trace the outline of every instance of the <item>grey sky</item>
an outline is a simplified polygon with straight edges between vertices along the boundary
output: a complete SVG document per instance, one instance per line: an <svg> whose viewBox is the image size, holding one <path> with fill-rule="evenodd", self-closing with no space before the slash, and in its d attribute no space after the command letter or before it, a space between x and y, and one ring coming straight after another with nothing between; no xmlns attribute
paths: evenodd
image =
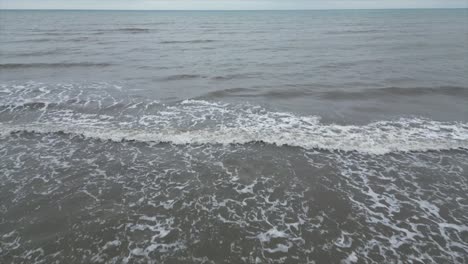
<svg viewBox="0 0 468 264"><path fill-rule="evenodd" d="M468 8L468 0L0 0L0 9L140 9L185 10L199 9L204 10L220 9L224 10L239 9L243 10L266 9L270 10L277 9L342 9L365 8L464 8Z"/></svg>

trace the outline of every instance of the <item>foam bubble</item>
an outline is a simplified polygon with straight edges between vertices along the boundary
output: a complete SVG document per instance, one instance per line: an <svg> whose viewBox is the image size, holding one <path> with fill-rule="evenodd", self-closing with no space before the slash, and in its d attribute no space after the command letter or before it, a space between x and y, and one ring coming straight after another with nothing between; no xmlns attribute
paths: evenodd
<svg viewBox="0 0 468 264"><path fill-rule="evenodd" d="M468 124L461 122L441 122L417 117L378 121L363 125L323 124L318 116L303 116L292 113L270 111L260 106L245 104L233 104L191 99L169 105L164 105L155 100L137 98L122 97L115 84L97 83L82 85L58 84L52 87L32 82L20 85L0 85L1 91L8 92L7 96L0 98L0 113L2 120L0 124L0 134L4 136L16 131L24 131L42 133L53 133L60 132L92 138L115 141L130 140L145 142L166 142L179 145L190 144L243 144L259 142L281 146L289 146L307 149L319 149L348 152L353 151L374 154L383 154L391 152L428 151L468 148Z"/></svg>
<svg viewBox="0 0 468 264"><path fill-rule="evenodd" d="M268 113L264 115L250 115L251 119L245 119L241 118L230 124L220 123L202 125L198 128L177 128L179 116L172 117L165 114L160 116L147 116L140 119L147 121L148 127L134 127L125 122L116 122L109 116L106 121L104 117L94 118L71 117L68 121L62 120L64 115L60 116L58 122L50 121L43 123L34 122L29 124L0 124L0 135L6 136L14 132L21 131L40 133L55 133L60 132L84 137L118 142L122 140L159 143L164 142L180 145L189 144L245 144L255 142L262 142L279 146L285 146L300 147L306 149L317 149L347 151L355 151L373 154L383 154L391 152L400 152L442 150L468 148L468 127L460 122L446 123L423 119L401 119L394 121L381 121L362 126L329 124L321 124L312 117L298 117L291 115L281 118L274 118L280 113ZM175 123L171 125L170 118L173 118Z"/></svg>

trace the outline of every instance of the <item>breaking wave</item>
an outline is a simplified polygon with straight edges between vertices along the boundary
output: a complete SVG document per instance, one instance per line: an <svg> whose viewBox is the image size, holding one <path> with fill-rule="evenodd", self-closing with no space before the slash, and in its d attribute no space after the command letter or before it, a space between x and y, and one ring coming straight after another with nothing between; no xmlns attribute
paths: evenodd
<svg viewBox="0 0 468 264"><path fill-rule="evenodd" d="M52 133L61 133L100 140L169 143L177 145L196 144L244 144L260 142L274 145L347 152L354 151L378 155L394 152L432 151L468 148L468 124L460 122L442 122L419 118L401 118L397 120L375 122L360 126L356 125L323 124L317 116L298 116L291 113L273 112L254 106L242 108L225 104L194 100L186 101L151 114L146 114L139 117L131 116L125 119L120 116L79 114L70 110L50 112L48 117L36 122L21 124L0 123L0 134L4 137L17 132Z"/></svg>
<svg viewBox="0 0 468 264"><path fill-rule="evenodd" d="M201 100L189 100L167 104L148 98L121 95L121 87L114 84L95 83L87 85L65 85L49 86L38 83L27 83L23 85L0 85L0 136L7 136L20 131L42 133L65 133L71 135L119 142L123 140L134 141L179 144L244 144L260 142L274 145L347 152L354 151L373 154L383 154L393 152L431 151L457 149L468 149L468 123L459 121L442 122L418 117L408 117L392 120L383 120L361 125L324 123L319 116L303 116L292 113L272 111L261 106L246 103L232 104ZM245 90L226 90L219 93L249 92ZM199 76L181 75L176 78L196 78ZM452 92L460 93L464 89L454 88Z"/></svg>

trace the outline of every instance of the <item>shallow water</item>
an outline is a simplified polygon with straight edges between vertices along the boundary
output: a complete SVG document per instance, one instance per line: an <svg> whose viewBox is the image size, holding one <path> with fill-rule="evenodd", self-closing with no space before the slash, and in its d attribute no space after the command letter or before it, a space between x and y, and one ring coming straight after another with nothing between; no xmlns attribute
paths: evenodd
<svg viewBox="0 0 468 264"><path fill-rule="evenodd" d="M0 11L0 263L385 263L467 263L468 259L468 48L468 10L354 11L215 12L28 11Z"/></svg>

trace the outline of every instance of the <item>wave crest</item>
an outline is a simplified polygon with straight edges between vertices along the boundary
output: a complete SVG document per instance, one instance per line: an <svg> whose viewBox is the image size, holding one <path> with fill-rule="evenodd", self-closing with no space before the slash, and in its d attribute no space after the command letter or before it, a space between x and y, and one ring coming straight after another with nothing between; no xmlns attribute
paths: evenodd
<svg viewBox="0 0 468 264"><path fill-rule="evenodd" d="M317 116L298 116L289 113L271 112L261 108L230 109L229 105L203 101L187 100L176 106L169 107L157 114L143 116L136 122L117 120L112 116L98 117L94 115L82 115L59 113L46 122L25 124L0 124L0 135L6 137L16 132L53 133L64 133L75 136L119 142L128 141L171 143L176 145L195 144L243 144L259 142L281 146L299 147L306 149L319 149L335 151L354 151L377 155L395 152L431 151L468 148L468 124L459 122L441 122L418 118L403 118L393 121L380 121L361 126L353 125L323 124Z"/></svg>

